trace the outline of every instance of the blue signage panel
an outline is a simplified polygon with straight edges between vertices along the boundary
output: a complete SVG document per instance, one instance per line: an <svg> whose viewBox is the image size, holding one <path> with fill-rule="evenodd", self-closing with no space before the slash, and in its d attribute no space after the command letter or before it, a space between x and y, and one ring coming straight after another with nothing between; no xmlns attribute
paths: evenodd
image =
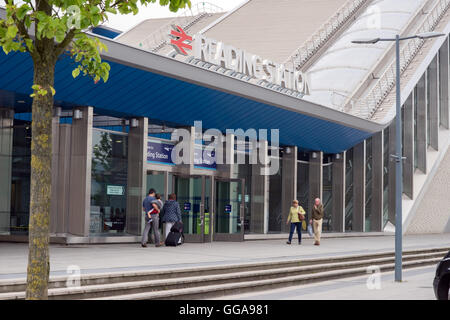
<svg viewBox="0 0 450 320"><path fill-rule="evenodd" d="M231 204L227 204L226 206L225 204L225 211L226 213L230 213L232 211L232 207Z"/></svg>
<svg viewBox="0 0 450 320"><path fill-rule="evenodd" d="M185 202L184 205L184 210L186 211L190 211L191 209L191 203L189 202Z"/></svg>
<svg viewBox="0 0 450 320"><path fill-rule="evenodd" d="M216 166L215 151L211 150L209 150L205 152L201 146L196 146L194 150L194 166L200 168L212 169L216 169Z"/></svg>
<svg viewBox="0 0 450 320"><path fill-rule="evenodd" d="M175 148L173 144L166 143L155 141L148 141L147 156L147 162L165 164L170 165L174 165L174 164L171 157L172 149Z"/></svg>

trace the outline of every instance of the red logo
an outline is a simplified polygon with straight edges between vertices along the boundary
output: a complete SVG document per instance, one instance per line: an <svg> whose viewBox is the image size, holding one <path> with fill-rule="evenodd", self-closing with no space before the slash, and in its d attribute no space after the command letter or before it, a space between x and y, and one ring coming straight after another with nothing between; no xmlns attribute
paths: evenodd
<svg viewBox="0 0 450 320"><path fill-rule="evenodd" d="M188 55L185 49L190 50L192 50L192 45L185 43L186 40L190 43L193 39L191 36L187 35L184 31L180 26L172 25L173 31L172 29L170 35L172 39L171 39L170 43L174 48L177 52L178 54L187 55Z"/></svg>

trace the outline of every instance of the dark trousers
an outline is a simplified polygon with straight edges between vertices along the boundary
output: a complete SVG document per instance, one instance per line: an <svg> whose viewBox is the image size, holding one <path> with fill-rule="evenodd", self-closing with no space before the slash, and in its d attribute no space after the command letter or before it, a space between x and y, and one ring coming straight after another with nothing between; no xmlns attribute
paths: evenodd
<svg viewBox="0 0 450 320"><path fill-rule="evenodd" d="M298 223L291 223L290 227L289 242L291 242L295 229L297 229L297 231L299 243L301 242L301 236L302 236L301 232L302 224L301 222L296 222Z"/></svg>

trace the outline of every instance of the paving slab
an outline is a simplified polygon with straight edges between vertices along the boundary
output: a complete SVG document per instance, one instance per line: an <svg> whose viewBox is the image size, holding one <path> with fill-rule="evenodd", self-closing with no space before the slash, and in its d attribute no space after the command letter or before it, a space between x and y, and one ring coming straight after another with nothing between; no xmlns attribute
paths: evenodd
<svg viewBox="0 0 450 320"><path fill-rule="evenodd" d="M67 274L68 267L74 265L80 268L82 274L173 269L199 266L236 264L249 262L268 261L298 258L317 258L383 252L390 252L394 250L394 236L377 236L375 237L356 237L325 239L321 242L321 246L314 246L312 239L305 239L300 246L294 240L291 245L287 245L284 240L259 240L239 242L218 242L198 244L188 243L178 247L161 247L157 248L151 245L143 249L139 244L72 245L51 245L50 252L51 275L63 275ZM28 249L28 245L24 243L12 243L0 242L0 279L24 278L26 274ZM437 235L410 235L404 236L404 250L424 249L450 246L450 234L439 234Z"/></svg>

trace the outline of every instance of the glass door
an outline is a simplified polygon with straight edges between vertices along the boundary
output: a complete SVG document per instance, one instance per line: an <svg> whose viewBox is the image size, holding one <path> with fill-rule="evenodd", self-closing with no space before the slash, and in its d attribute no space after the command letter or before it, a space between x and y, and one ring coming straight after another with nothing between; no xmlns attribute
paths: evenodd
<svg viewBox="0 0 450 320"><path fill-rule="evenodd" d="M244 183L244 179L214 179L214 232L213 239L216 241L244 241Z"/></svg>
<svg viewBox="0 0 450 320"><path fill-rule="evenodd" d="M181 211L182 221L185 229L183 230L186 242L204 242L205 224L204 225L205 209L205 177L199 176L185 176L173 175L173 191L176 195Z"/></svg>

